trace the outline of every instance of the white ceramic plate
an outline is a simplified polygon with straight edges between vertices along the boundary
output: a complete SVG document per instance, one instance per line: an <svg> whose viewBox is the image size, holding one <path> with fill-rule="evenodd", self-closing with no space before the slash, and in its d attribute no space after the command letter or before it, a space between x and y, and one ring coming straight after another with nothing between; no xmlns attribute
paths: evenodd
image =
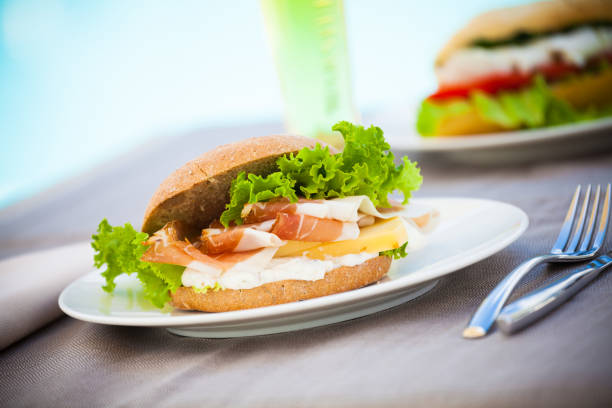
<svg viewBox="0 0 612 408"><path fill-rule="evenodd" d="M460 198L414 199L413 201L437 207L441 215L439 226L429 237L427 246L401 260L393 262L390 272L381 282L356 290L299 302L247 310L219 313L190 312L155 309L144 299L137 278L130 276L121 276L117 281L117 288L112 296L101 289L103 281L98 271L85 275L65 288L59 298L60 308L67 314L75 318L96 323L130 326L156 326L167 327L176 334L201 337L231 337L267 334L302 329L356 318L395 306L421 295L434 287L437 279L452 272L481 260L499 251L517 239L527 229L528 219L523 210L508 204L487 200Z"/></svg>
<svg viewBox="0 0 612 408"><path fill-rule="evenodd" d="M530 161L550 157L570 156L600 151L612 148L612 139L610 135L612 128L612 118L608 117L586 122L544 128L462 136L424 138L417 134L413 123L404 123L392 120L385 124L385 136L394 149L410 152L448 156L461 161L499 163L521 161Z"/></svg>

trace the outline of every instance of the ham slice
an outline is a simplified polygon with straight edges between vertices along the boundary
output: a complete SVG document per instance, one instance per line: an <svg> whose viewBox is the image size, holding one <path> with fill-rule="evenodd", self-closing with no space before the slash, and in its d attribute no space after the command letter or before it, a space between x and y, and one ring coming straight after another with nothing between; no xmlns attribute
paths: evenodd
<svg viewBox="0 0 612 408"><path fill-rule="evenodd" d="M200 247L200 240L193 244L186 240L179 225L173 222L168 224L151 236L145 243L150 248L142 255L141 261L157 263L164 263L185 266L186 270L183 275L190 271L187 275L203 274L211 279L211 287L224 273L232 271L232 275L238 273L246 268L254 267L261 268L263 264L267 264L277 250L277 247L271 248L265 248L241 252L230 252L212 255L203 253ZM277 241L283 242L276 237Z"/></svg>
<svg viewBox="0 0 612 408"><path fill-rule="evenodd" d="M185 266L193 261L193 257L189 252L202 254L188 242L188 236L193 236L194 230L186 224L180 221L171 221L151 236L144 244L150 246L140 259L145 262L164 263Z"/></svg>
<svg viewBox="0 0 612 408"><path fill-rule="evenodd" d="M244 232L244 228L231 227L226 230L212 229L204 229L202 232L201 240L205 253L214 254L233 251L242 238Z"/></svg>
<svg viewBox="0 0 612 408"><path fill-rule="evenodd" d="M210 228L203 230L201 238L202 246L205 252L209 254L218 254L228 252L242 252L249 251L260 248L273 247L280 247L285 243L277 236L268 232L275 221L271 221L255 224L228 228L223 230Z"/></svg>
<svg viewBox="0 0 612 408"><path fill-rule="evenodd" d="M353 197L349 197L340 199L322 200L316 200L300 199L295 203L290 203L288 199L283 199L260 203L246 204L242 211L241 216L245 223L251 223L274 219L278 213L299 214L320 218L333 219L346 222L357 222L359 218L358 212L361 200L371 201L365 196L359 196L357 201Z"/></svg>
<svg viewBox="0 0 612 408"><path fill-rule="evenodd" d="M248 224L230 227L226 229L210 228L203 230L201 238L202 246L202 251L210 255L232 252L242 252L262 248L279 247L283 245L285 240L292 240L316 242L328 242L353 239L359 237L359 225L355 222L343 222L335 220L318 218L306 215L277 212L274 219L254 224ZM366 216L361 218L365 224L373 223L373 219ZM280 208L274 206L270 208Z"/></svg>
<svg viewBox="0 0 612 408"><path fill-rule="evenodd" d="M275 219L277 213L284 213L309 216L346 222L358 222L360 226L372 225L372 218L366 216L383 219L387 219L397 216L401 216L414 223L426 233L435 227L440 214L434 209L428 206L413 204L405 206L394 200L389 200L391 207L387 208L377 208L366 195L324 200L311 200L301 199L296 203L290 203L287 199L245 205L241 214L246 223L251 223Z"/></svg>
<svg viewBox="0 0 612 408"><path fill-rule="evenodd" d="M147 241L147 245L151 245L141 258L141 261L157 263L164 263L185 266L193 261L193 257L185 252L185 248L188 244L183 241L173 241L168 244L165 243L161 240L150 243L151 239Z"/></svg>
<svg viewBox="0 0 612 408"><path fill-rule="evenodd" d="M190 242L188 236L193 236L194 230L185 224L179 221L171 221L150 237L144 244L150 246L140 259L146 262L171 264L183 266L187 266L195 261L206 264L215 269L224 267L220 262L203 253L199 248L201 242L197 241L193 244Z"/></svg>
<svg viewBox="0 0 612 408"><path fill-rule="evenodd" d="M314 242L328 242L355 239L359 236L359 228L356 222L343 222L331 219L324 219L301 214L278 213L274 224L270 232L285 240L307 241Z"/></svg>
<svg viewBox="0 0 612 408"><path fill-rule="evenodd" d="M275 220L277 213L281 212L290 214L295 213L297 207L297 203L292 203L287 199L281 199L266 202L246 204L245 205L241 213L241 217L246 224L250 224L270 220Z"/></svg>

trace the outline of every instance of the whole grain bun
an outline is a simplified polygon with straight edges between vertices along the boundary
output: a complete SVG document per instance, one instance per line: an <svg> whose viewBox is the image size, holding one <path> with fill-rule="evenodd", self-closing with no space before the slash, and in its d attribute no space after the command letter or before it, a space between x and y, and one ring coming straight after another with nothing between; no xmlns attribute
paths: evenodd
<svg viewBox="0 0 612 408"><path fill-rule="evenodd" d="M577 24L607 21L612 22L612 5L610 0L556 0L552 1L545 1L513 7L493 10L482 14L474 18L464 27L454 35L438 54L435 62L436 66L443 65L452 53L462 48L467 47L475 41L483 39L493 41L509 38L519 32L538 33L543 33L561 29Z"/></svg>
<svg viewBox="0 0 612 408"><path fill-rule="evenodd" d="M168 221L179 220L200 228L205 227L213 220L219 217L229 199L229 190L232 180L242 171L264 176L277 170L275 162L278 157L290 153L295 153L305 147L313 148L318 141L309 138L294 136L267 136L247 139L239 142L223 145L203 154L175 171L161 183L148 204L142 226L142 231L151 234L158 230Z"/></svg>
<svg viewBox="0 0 612 408"><path fill-rule="evenodd" d="M172 305L176 308L186 310L196 310L208 312L221 312L275 305L314 298L356 289L380 280L388 272L391 262L391 258L387 256L378 256L356 266L342 266L326 273L324 279L313 281L287 280L268 283L251 289L227 289L214 292L199 293L188 287L180 287L172 295Z"/></svg>
<svg viewBox="0 0 612 408"><path fill-rule="evenodd" d="M185 164L163 181L151 199L145 213L142 230L150 234L156 231L169 221L179 220L198 227L204 227L219 217L229 199L229 189L232 181L241 171L265 175L277 170L276 159L284 154L295 153L305 147L313 148L319 141L308 138L292 136L269 136L250 139L218 147ZM313 281L287 280L265 284L251 289L239 290L227 289L215 292L199 293L188 287L180 287L172 295L172 305L178 309L218 312L253 308L297 301L355 289L377 281L387 274L392 259L387 256L380 256L353 267L339 267L327 273L324 279ZM335 148L329 147L332 152L336 152Z"/></svg>

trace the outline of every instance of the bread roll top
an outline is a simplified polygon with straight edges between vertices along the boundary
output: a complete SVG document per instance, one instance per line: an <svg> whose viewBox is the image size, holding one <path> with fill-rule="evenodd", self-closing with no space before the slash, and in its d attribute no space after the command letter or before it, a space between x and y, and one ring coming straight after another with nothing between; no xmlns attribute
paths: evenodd
<svg viewBox="0 0 612 408"><path fill-rule="evenodd" d="M271 136L258 137L220 146L187 163L175 171L161 183L149 202L145 214L141 231L151 234L158 230L169 221L179 220L200 228L208 226L210 222L220 216L229 200L229 191L231 183L241 171L265 176L277 170L276 161L278 157L291 153L296 153L304 147L313 148L318 142L313 139L296 136L275 135Z"/></svg>
<svg viewBox="0 0 612 408"><path fill-rule="evenodd" d="M478 40L499 41L512 38L519 33L539 34L551 32L582 24L612 22L612 0L553 0L494 10L481 14L472 19L468 24L456 33L442 49L436 57L435 66L441 66L457 50L470 46Z"/></svg>

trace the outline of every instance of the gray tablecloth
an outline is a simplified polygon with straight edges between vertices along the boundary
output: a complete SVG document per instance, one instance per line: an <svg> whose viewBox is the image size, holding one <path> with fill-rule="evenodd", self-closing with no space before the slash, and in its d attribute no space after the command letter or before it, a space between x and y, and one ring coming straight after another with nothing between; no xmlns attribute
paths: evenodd
<svg viewBox="0 0 612 408"><path fill-rule="evenodd" d="M241 406L273 407L300 406L483 406L610 406L612 399L612 275L603 275L559 310L540 323L510 338L496 332L484 339L472 342L461 338L460 332L481 300L509 270L524 259L550 249L571 194L577 183L608 183L612 177L612 154L601 153L585 157L502 168L457 166L431 157L420 157L425 183L418 196L482 197L505 201L521 207L529 215L531 224L524 236L506 249L477 264L445 277L430 293L393 309L344 323L297 332L258 337L215 340L180 338L163 329L102 326L63 317L6 348L0 355L0 406L206 406L210 407ZM0 214L0 258L28 251L86 239L103 216L115 224L129 221L137 225L150 195L167 172L198 153L223 142L280 130L275 125L232 129L214 129L156 142L15 209ZM520 287L517 296L569 269L551 266L539 269ZM611 236L606 247L612 248Z"/></svg>

